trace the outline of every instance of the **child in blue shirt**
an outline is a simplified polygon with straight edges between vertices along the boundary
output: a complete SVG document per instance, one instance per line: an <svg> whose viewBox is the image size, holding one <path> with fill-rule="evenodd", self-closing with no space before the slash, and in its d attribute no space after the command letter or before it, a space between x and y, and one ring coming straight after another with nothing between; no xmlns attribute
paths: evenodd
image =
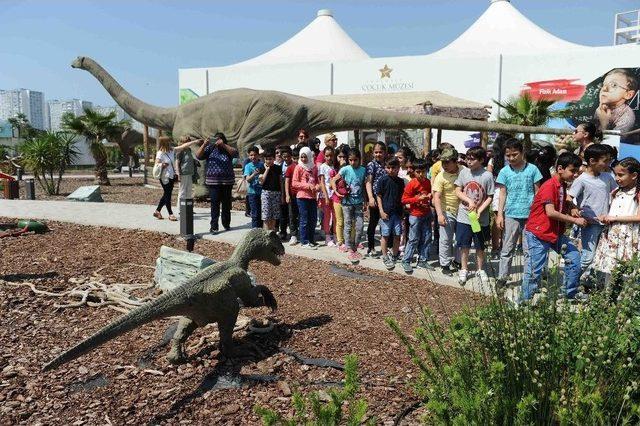
<svg viewBox="0 0 640 426"><path fill-rule="evenodd" d="M262 228L261 209L261 193L262 189L259 180L259 175L264 172L264 166L259 157L259 149L255 146L253 146L248 149L248 157L250 161L245 165L243 173L248 183L247 194L249 200L252 228Z"/></svg>
<svg viewBox="0 0 640 426"><path fill-rule="evenodd" d="M336 182L343 178L349 190L348 194L344 196L337 192L336 193L341 199L344 221L344 239L349 251L348 256L349 260L353 263L358 263L362 256L357 250L363 229L363 218L366 169L361 164L361 155L359 150L355 148L351 148L349 152L349 165L341 168L339 172L331 181L331 185L335 190ZM355 228L355 233L352 233L352 228Z"/></svg>
<svg viewBox="0 0 640 426"><path fill-rule="evenodd" d="M502 248L500 255L499 270L496 286L501 288L507 282L513 256L519 237L523 233L533 200L542 179L542 175L537 166L525 161L523 144L519 139L511 138L505 142L505 154L508 164L500 170L495 183L503 189L499 204L496 220L496 224L499 230L503 231ZM523 244L527 243L523 239Z"/></svg>

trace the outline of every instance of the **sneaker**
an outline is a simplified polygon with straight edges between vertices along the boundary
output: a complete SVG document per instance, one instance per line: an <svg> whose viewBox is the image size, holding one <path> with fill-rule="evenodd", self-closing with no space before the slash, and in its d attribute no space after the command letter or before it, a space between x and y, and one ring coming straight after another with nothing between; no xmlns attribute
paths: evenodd
<svg viewBox="0 0 640 426"><path fill-rule="evenodd" d="M369 250L368 254L371 258L378 259L381 257L381 252L377 251L375 249L370 251Z"/></svg>
<svg viewBox="0 0 640 426"><path fill-rule="evenodd" d="M354 264L358 263L361 257L358 253L354 251L350 251L348 255L348 259Z"/></svg>
<svg viewBox="0 0 640 426"><path fill-rule="evenodd" d="M461 263L460 263L454 260L451 264L452 269L458 270L462 270Z"/></svg>
<svg viewBox="0 0 640 426"><path fill-rule="evenodd" d="M579 293L576 293L573 299L571 299L572 302L583 303L588 301L589 300L589 296L586 294L582 292L577 292Z"/></svg>
<svg viewBox="0 0 640 426"><path fill-rule="evenodd" d="M479 278L481 283L489 283L489 278L487 274L484 270L478 270L476 274L478 278Z"/></svg>
<svg viewBox="0 0 640 426"><path fill-rule="evenodd" d="M468 271L466 270L460 270L459 272L458 283L463 286L466 284L468 277Z"/></svg>
<svg viewBox="0 0 640 426"><path fill-rule="evenodd" d="M395 267L395 263L391 257L387 256L383 256L382 259L383 263L387 269L388 270L393 270Z"/></svg>
<svg viewBox="0 0 640 426"><path fill-rule="evenodd" d="M397 262L401 261L401 257L402 258L400 253L397 255L392 255L392 258L394 262Z"/></svg>
<svg viewBox="0 0 640 426"><path fill-rule="evenodd" d="M330 247L335 247L338 245L332 240L328 240L326 243L327 246Z"/></svg>
<svg viewBox="0 0 640 426"><path fill-rule="evenodd" d="M405 273L409 274L413 272L413 268L410 262L408 262L402 261L402 267Z"/></svg>
<svg viewBox="0 0 640 426"><path fill-rule="evenodd" d="M448 276L452 276L454 271L453 272L449 265L448 265L446 266L441 267L441 271L444 275Z"/></svg>
<svg viewBox="0 0 640 426"><path fill-rule="evenodd" d="M309 243L305 243L301 245L301 248L311 250L317 250L317 247Z"/></svg>
<svg viewBox="0 0 640 426"><path fill-rule="evenodd" d="M212 235L216 235L220 232L219 231L218 229L210 228L210 232Z"/></svg>
<svg viewBox="0 0 640 426"><path fill-rule="evenodd" d="M225 231L229 231L231 228L231 226L224 226Z"/></svg>
<svg viewBox="0 0 640 426"><path fill-rule="evenodd" d="M490 258L492 260L499 260L500 258L500 252L498 251L491 251Z"/></svg>
<svg viewBox="0 0 640 426"><path fill-rule="evenodd" d="M363 250L365 248L363 243L359 243L357 247L358 250Z"/></svg>
<svg viewBox="0 0 640 426"><path fill-rule="evenodd" d="M315 248L319 247L318 246L318 243L314 242L311 242L308 244Z"/></svg>
<svg viewBox="0 0 640 426"><path fill-rule="evenodd" d="M345 253L349 251L348 246L347 248L346 244L341 244L338 248L338 249L340 252L344 252Z"/></svg>
<svg viewBox="0 0 640 426"><path fill-rule="evenodd" d="M289 245L292 246L299 244L296 236L291 236L290 240L289 241Z"/></svg>
<svg viewBox="0 0 640 426"><path fill-rule="evenodd" d="M430 265L429 265L427 261L418 261L416 267L432 271L435 269Z"/></svg>

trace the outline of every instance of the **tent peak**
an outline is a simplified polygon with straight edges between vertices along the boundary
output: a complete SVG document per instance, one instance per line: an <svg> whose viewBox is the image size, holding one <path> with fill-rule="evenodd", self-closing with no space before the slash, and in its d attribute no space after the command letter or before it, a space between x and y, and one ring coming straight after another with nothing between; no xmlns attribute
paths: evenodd
<svg viewBox="0 0 640 426"><path fill-rule="evenodd" d="M333 13L332 10L328 9L319 9L317 13L317 17L326 16L333 17Z"/></svg>

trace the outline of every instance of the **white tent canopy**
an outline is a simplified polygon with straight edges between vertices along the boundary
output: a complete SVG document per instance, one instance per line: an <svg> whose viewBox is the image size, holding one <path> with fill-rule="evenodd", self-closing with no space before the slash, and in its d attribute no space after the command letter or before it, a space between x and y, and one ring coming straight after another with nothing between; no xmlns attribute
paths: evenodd
<svg viewBox="0 0 640 426"><path fill-rule="evenodd" d="M260 56L232 65L262 65L286 63L350 61L370 58L368 54L346 33L333 17L332 12L326 8L318 11L316 19L287 41Z"/></svg>
<svg viewBox="0 0 640 426"><path fill-rule="evenodd" d="M551 34L535 24L522 14L507 0L491 0L490 6L468 29L455 40L442 49L434 53L434 55L461 56L486 56L504 54L533 54L567 50L583 49L588 47L566 41Z"/></svg>

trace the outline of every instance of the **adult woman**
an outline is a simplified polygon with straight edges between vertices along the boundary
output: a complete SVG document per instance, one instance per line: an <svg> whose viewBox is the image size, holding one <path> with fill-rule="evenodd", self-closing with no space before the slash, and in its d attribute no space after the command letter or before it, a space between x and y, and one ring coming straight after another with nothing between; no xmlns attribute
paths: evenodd
<svg viewBox="0 0 640 426"><path fill-rule="evenodd" d="M211 212L210 233L218 233L218 220L221 215L222 224L225 230L230 230L231 214L231 196L232 188L235 182L232 159L238 155L238 150L227 144L227 139L223 133L216 133L213 137L206 140L198 150L196 157L200 160L206 160L206 164L205 183L209 190L211 206Z"/></svg>
<svg viewBox="0 0 640 426"><path fill-rule="evenodd" d="M163 190L163 194L153 215L158 219L163 219L161 212L162 207L165 206L169 215L169 220L176 221L177 219L173 214L171 204L172 193L177 174L176 173L174 164L175 162L175 158L174 151L171 145L171 138L164 136L158 139L159 148L156 155L156 164L161 164L162 169L159 180Z"/></svg>
<svg viewBox="0 0 640 426"><path fill-rule="evenodd" d="M584 160L583 154L585 149L590 145L599 141L602 137L602 133L599 129L594 122L586 122L578 125L575 129L573 133L573 140L581 145L576 149L574 153L580 156Z"/></svg>

